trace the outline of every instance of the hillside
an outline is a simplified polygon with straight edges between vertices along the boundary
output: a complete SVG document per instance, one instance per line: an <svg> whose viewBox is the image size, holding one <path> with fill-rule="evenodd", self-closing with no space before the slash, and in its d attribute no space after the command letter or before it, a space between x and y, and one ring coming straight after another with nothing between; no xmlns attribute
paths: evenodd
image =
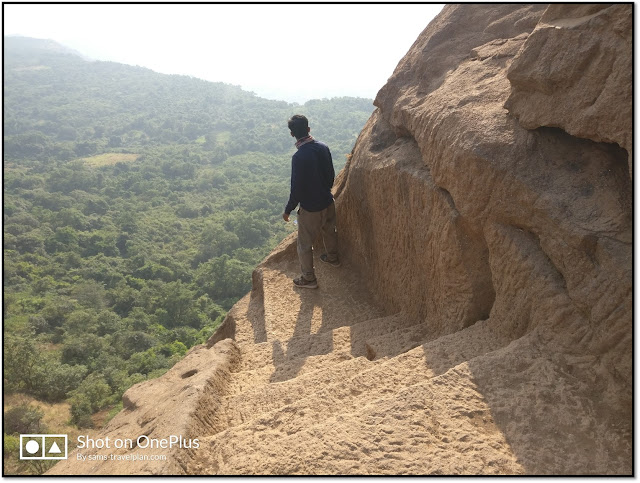
<svg viewBox="0 0 640 483"><path fill-rule="evenodd" d="M100 436L166 438L175 434L198 444L180 448L91 451L100 455L165 455L162 461L77 461L76 452L53 468L50 474L116 474L513 475L631 475L633 471L632 439L632 278L631 85L632 5L463 4L446 6L421 34L374 101L377 108L359 135L354 151L335 186L342 267L318 266L319 290L300 293L290 283L298 269L294 234L288 236L253 272L252 291L236 304L208 343L195 347L163 377L131 387L124 396L125 410L110 422Z"/></svg>
<svg viewBox="0 0 640 483"><path fill-rule="evenodd" d="M6 37L4 45L3 255L4 321L3 343L5 412L6 442L18 444L18 433L37 433L67 426L66 434L97 427L122 408L122 394L134 384L166 373L192 346L205 342L232 307L251 287L251 271L296 226L282 222L281 214L288 198L291 155L295 149L286 125L288 117L302 110L310 117L314 134L330 143L336 167L343 166L360 130L373 110L372 100L351 98L312 100L303 106L262 99L237 87L180 76L162 75L147 69L106 62L90 62L52 41ZM5 454L5 473L43 471L18 462L18 452ZM35 406L50 408L61 408L56 419L43 428ZM34 416L26 432L20 420Z"/></svg>
<svg viewBox="0 0 640 483"><path fill-rule="evenodd" d="M4 162L44 160L64 161L115 150L140 151L151 146L180 145L196 148L215 159L251 151L273 154L291 154L292 146L287 130L282 131L282 122L302 108L314 122L314 134L331 145L337 165L341 168L353 145L357 133L372 110L371 100L349 97L308 101L304 106L264 99L233 85L205 81L187 76L159 74L149 69L110 62L86 60L53 41L7 36L4 40L5 93L4 120Z"/></svg>

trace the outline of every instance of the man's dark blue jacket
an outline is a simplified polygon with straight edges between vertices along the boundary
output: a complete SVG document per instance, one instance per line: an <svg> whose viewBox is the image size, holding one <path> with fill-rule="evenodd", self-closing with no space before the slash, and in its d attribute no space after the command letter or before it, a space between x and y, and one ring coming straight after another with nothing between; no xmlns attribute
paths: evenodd
<svg viewBox="0 0 640 483"><path fill-rule="evenodd" d="M285 209L285 214L290 214L299 203L304 210L312 212L324 210L333 202L333 196L331 192L335 177L331 154L327 145L314 139L300 146L292 158L291 190L290 197Z"/></svg>

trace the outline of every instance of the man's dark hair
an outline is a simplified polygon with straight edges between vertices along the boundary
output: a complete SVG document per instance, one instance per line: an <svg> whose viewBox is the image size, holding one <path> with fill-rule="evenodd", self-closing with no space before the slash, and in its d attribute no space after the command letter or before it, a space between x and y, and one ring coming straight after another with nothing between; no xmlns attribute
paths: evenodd
<svg viewBox="0 0 640 483"><path fill-rule="evenodd" d="M297 139L299 139L307 136L309 131L308 128L308 119L303 115L293 115L288 121L288 127L289 129Z"/></svg>

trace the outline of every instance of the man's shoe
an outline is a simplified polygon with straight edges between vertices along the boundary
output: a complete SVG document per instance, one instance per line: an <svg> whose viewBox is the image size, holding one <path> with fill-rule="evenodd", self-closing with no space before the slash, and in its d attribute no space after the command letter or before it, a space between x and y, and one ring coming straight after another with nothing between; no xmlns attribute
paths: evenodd
<svg viewBox="0 0 640 483"><path fill-rule="evenodd" d="M299 277L293 280L293 282L296 287L303 288L314 289L318 288L317 280L309 281L307 280L302 276Z"/></svg>
<svg viewBox="0 0 640 483"><path fill-rule="evenodd" d="M319 257L321 261L329 264L335 267L339 267L341 265L339 259L337 259L333 261L329 260L328 255L329 254L323 254Z"/></svg>

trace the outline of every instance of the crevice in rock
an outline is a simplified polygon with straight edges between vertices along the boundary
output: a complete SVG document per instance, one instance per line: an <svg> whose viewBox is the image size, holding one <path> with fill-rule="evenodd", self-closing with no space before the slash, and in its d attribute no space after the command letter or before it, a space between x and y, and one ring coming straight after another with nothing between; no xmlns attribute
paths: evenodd
<svg viewBox="0 0 640 483"><path fill-rule="evenodd" d="M488 318L495 301L496 294L493 284L491 270L489 264L489 253L486 241L482 230L471 223L468 218L462 215L457 208L453 197L448 190L440 186L437 191L442 195L454 214L456 226L461 247L461 254L471 282L473 294L471 303L463 323L464 328L471 326L477 322Z"/></svg>
<svg viewBox="0 0 640 483"><path fill-rule="evenodd" d="M460 215L460 214L455 205L455 203L449 191L442 187L438 187L438 190L440 193L445 199L450 207L456 214L456 215Z"/></svg>
<svg viewBox="0 0 640 483"><path fill-rule="evenodd" d="M365 344L366 356L366 358L370 361L371 361L375 360L376 356L376 353L373 349L369 344Z"/></svg>
<svg viewBox="0 0 640 483"><path fill-rule="evenodd" d="M594 267L598 266L599 264L597 257L597 253L598 237L591 234L587 234L582 240L580 244L580 247L584 252L592 263Z"/></svg>

